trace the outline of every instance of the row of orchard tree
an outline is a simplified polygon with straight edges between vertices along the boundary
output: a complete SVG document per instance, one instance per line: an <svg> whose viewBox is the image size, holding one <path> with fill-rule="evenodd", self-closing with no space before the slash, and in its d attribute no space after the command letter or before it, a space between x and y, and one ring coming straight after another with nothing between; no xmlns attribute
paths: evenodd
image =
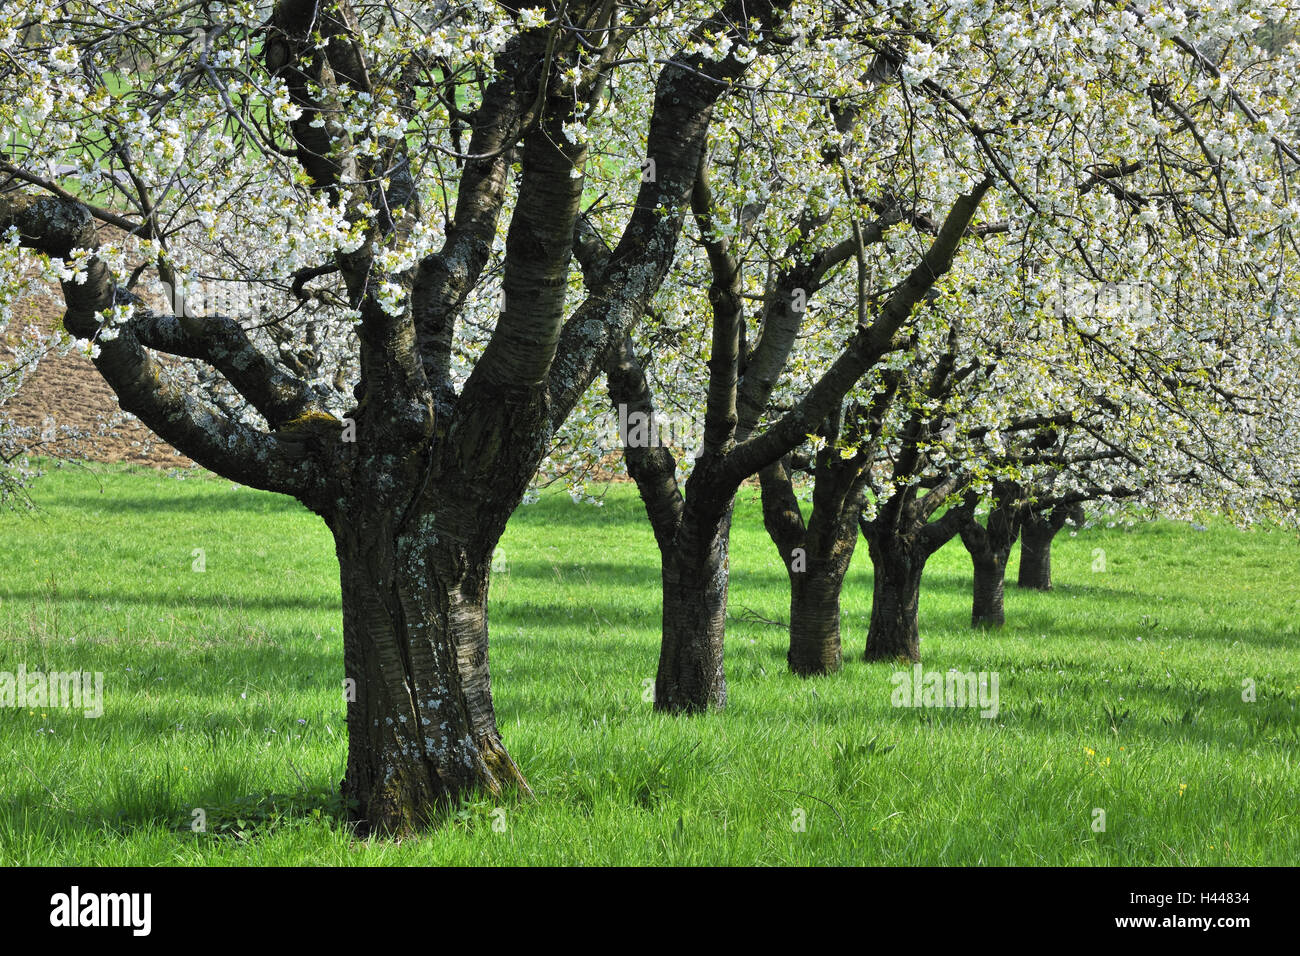
<svg viewBox="0 0 1300 956"><path fill-rule="evenodd" d="M959 535L975 557L976 619L997 621L1005 559L1017 534L1038 555L1074 505L1132 499L1177 515L1212 506L1243 522L1295 518L1299 371L1296 317L1297 49L1292 0L1259 9L1237 2L875 2L549 0L537 5L289 0L198 5L166 0L33 0L1 9L0 309L58 279L70 345L39 339L28 350L82 347L128 411L196 462L233 480L296 497L331 528L341 568L345 675L355 683L344 788L364 825L393 832L421 826L464 792L526 787L495 726L488 666L487 597L493 551L510 516L541 479L579 476L608 449L608 420L699 424L691 454L624 426L617 441L660 549L664 617L655 706L679 713L723 706L729 527L737 488L757 475L771 539L791 574L791 667L810 675L839 665L839 590L860 533L876 570L868 657L918 659L916 614L921 568L939 545Z"/></svg>

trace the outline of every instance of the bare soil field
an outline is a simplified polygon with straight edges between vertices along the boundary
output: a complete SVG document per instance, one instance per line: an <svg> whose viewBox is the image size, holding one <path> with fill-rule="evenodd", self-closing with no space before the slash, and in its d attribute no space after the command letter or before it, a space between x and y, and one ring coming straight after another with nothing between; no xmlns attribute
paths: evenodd
<svg viewBox="0 0 1300 956"><path fill-rule="evenodd" d="M107 420L119 412L115 396L86 356L75 351L63 356L53 354L45 358L5 409L16 424L40 428L52 424L57 427L67 426L92 433L98 431L100 422ZM193 463L159 438L133 417L128 417L106 434L85 439L81 444L78 457L97 462L125 462L161 468L190 467ZM53 328L61 322L62 311L56 303L47 299L31 301L29 317L36 319L42 328Z"/></svg>

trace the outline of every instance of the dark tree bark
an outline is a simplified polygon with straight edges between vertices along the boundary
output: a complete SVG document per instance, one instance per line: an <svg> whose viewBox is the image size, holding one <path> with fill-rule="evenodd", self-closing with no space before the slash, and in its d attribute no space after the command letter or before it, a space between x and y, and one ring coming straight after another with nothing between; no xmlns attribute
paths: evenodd
<svg viewBox="0 0 1300 956"><path fill-rule="evenodd" d="M929 555L925 548L914 541L894 535L873 533L867 536L869 554L873 565L873 601L864 659L869 661L890 660L920 662L919 597L922 574Z"/></svg>
<svg viewBox="0 0 1300 956"><path fill-rule="evenodd" d="M845 462L840 475L832 476L819 469L814 487L814 507L805 527L790 475L788 458L761 471L764 522L787 570L790 586L790 642L787 659L791 672L803 676L830 674L842 667L842 651L840 607L842 588L856 545L858 516L860 512L860 487L852 487L861 472L861 462L854 467ZM836 478L843 487L836 495Z"/></svg>
<svg viewBox="0 0 1300 956"><path fill-rule="evenodd" d="M791 590L789 667L794 674L808 676L832 673L842 665L841 598L843 583L855 551L868 467L875 455L884 415L897 390L898 377L890 373L868 407L853 405L843 417L838 410L824 422L821 431L826 443L817 453L812 464L813 504L806 526L792 480L792 456L788 456L760 471L764 524L787 570ZM845 459L836 446L842 437L856 443L858 451Z"/></svg>
<svg viewBox="0 0 1300 956"><path fill-rule="evenodd" d="M1047 521L1035 515L1026 521L1022 532L1019 570L1017 583L1020 588L1039 590L1050 590L1052 586L1051 573L1051 544L1056 532Z"/></svg>
<svg viewBox="0 0 1300 956"><path fill-rule="evenodd" d="M662 558L663 602L663 632L655 688L656 709L677 712L689 712L724 708L727 696L723 654L729 577L728 553L731 507L729 502L721 515L694 515L688 505L673 545Z"/></svg>
<svg viewBox="0 0 1300 956"><path fill-rule="evenodd" d="M972 627L1000 628L1005 622L1004 599L1004 588L1006 565L1008 554L999 552L985 551L972 554L974 577L973 582Z"/></svg>
<svg viewBox="0 0 1300 956"><path fill-rule="evenodd" d="M1023 508L1020 489L1012 483L997 482L994 487L992 504L985 524L981 525L973 516L961 529L960 536L972 560L974 576L973 581L972 627L1000 627L1005 623L1004 598L1005 573L1011 550L1021 530Z"/></svg>
<svg viewBox="0 0 1300 956"><path fill-rule="evenodd" d="M927 414L924 403L918 402L902 427L892 464L891 487L877 490L876 513L870 520L859 519L873 565L873 603L864 658L868 660L920 661L919 594L923 570L931 555L970 523L977 498L967 490L971 476L958 468L934 468L926 444L943 431L943 418ZM950 321L947 346L925 381L922 397L937 404L947 399L964 379L979 369L979 362L957 368L960 319Z"/></svg>
<svg viewBox="0 0 1300 956"><path fill-rule="evenodd" d="M848 562L835 555L810 557L807 576L791 582L790 627L790 645L787 655L787 662L792 673L802 676L824 675L838 671L842 665L841 612L841 594ZM857 532L854 527L846 547L850 554L856 542Z"/></svg>
<svg viewBox="0 0 1300 956"><path fill-rule="evenodd" d="M734 491L713 495L707 460L698 461L683 496L676 481L676 463L669 448L653 444L631 444L624 447L624 459L645 504L661 555L662 613L661 647L655 686L655 709L670 712L697 712L726 706L726 686L723 656L729 573L729 534ZM626 341L608 372L610 394L616 406L622 405L628 413L646 414L654 435L654 410L647 381L633 354L630 341Z"/></svg>
<svg viewBox="0 0 1300 956"><path fill-rule="evenodd" d="M1021 535L1021 557L1017 583L1020 588L1046 591L1052 589L1051 560L1051 549L1053 540L1063 527L1068 519L1077 514L1078 506L1055 505L1046 509L1032 509L1024 519Z"/></svg>
<svg viewBox="0 0 1300 956"><path fill-rule="evenodd" d="M932 517L949 496L958 492L967 478L955 473L938 482L925 495L917 496L915 485L908 485L882 504L873 520L859 519L859 526L867 542L873 566L873 602L864 659L920 661L919 596L923 570L932 554L959 533L963 525L970 522L974 504L970 497L949 507L938 519Z"/></svg>
<svg viewBox="0 0 1300 956"><path fill-rule="evenodd" d="M343 793L356 801L358 817L389 830L416 829L432 822L434 811L465 792L478 790L501 796L512 790L528 792L527 785L503 746L495 721L489 680L487 599L490 558L477 542L472 549L454 546L449 538L393 529L391 512L363 507L334 526L344 606L344 664L351 698L347 706L349 745ZM422 509L411 514L412 529L437 523L434 515Z"/></svg>

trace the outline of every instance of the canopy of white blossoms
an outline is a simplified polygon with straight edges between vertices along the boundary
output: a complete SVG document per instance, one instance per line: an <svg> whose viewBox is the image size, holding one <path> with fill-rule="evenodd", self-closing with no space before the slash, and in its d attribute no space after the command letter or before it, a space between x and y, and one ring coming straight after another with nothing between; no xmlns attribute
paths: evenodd
<svg viewBox="0 0 1300 956"><path fill-rule="evenodd" d="M582 146L583 223L599 241L613 242L655 160L644 144L659 68L680 50L736 55L749 66L713 109L707 172L714 199L710 237L727 237L741 266L749 346L799 298L800 335L772 398L772 416L801 396L919 260L955 199L989 176L994 181L950 271L904 332L906 340L848 401L869 401L887 372L905 376L884 432L877 484L890 483L890 438L919 402L935 405L930 470L962 465L982 488L999 475L1100 488L1141 485L1160 506L1182 514L1211 503L1245 519L1288 512L1297 484L1300 331L1296 323L1300 70L1297 4L1237 1L791 2L774 32L739 40L708 27L712 3L614 3L621 42L585 43L560 85L576 102L563 136ZM330 84L317 122L340 174L338 189L316 190L285 129L301 115L265 47L272 3L169 0L23 0L0 8L0 188L73 197L88 205L101 226L98 255L120 283L164 310L235 318L258 348L343 416L358 378L357 319L331 261L374 240L373 281L388 312L408 310L412 267L443 245L466 160L468 123L511 36L563 26L567 4L353 2L348 28L369 64L369 90ZM675 263L635 336L662 415L677 416L679 434L703 414L709 352L709 262L691 222ZM79 276L86 252L54 260L23 248L13 233L0 246L0 328L12 345L0 383L2 400L58 339L25 327L23 303L57 279ZM508 189L490 262L464 304L452 350L453 382L463 384L503 309L499 280L514 197ZM608 400L593 388L560 432L539 480L568 479L574 491L609 444ZM199 360L173 358L164 373L205 394L224 414L263 427L261 416L224 376ZM1065 417L1059 456L1019 456L1017 421ZM957 367L978 366L941 399L921 395L928 370L955 340ZM70 344L93 355L132 315L126 303L102 315L96 337ZM820 253L834 252L805 288L781 283ZM576 261L568 280L578 302L584 275ZM390 215L400 227L376 233L371 224Z"/></svg>

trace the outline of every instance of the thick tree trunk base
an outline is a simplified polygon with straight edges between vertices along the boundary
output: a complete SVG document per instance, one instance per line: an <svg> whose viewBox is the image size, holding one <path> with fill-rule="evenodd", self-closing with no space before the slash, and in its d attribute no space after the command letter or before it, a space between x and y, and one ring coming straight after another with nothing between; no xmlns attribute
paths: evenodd
<svg viewBox="0 0 1300 956"><path fill-rule="evenodd" d="M487 593L490 554L469 553L448 530L420 520L410 523L411 533L393 533L387 514L368 513L334 526L341 573L344 616L344 656L349 752L341 790L361 834L401 835L436 826L444 810L457 806L463 797L487 794L502 799L529 791L525 780L503 746L496 725L489 684L487 638Z"/></svg>
<svg viewBox="0 0 1300 956"><path fill-rule="evenodd" d="M1055 532L1048 526L1040 526L1035 522L1026 522L1021 537L1020 564L1017 583L1020 588L1045 591L1052 590L1051 557L1051 547Z"/></svg>
<svg viewBox="0 0 1300 956"><path fill-rule="evenodd" d="M874 568L873 602L864 659L868 661L894 661L915 663L920 661L919 632L919 589L925 560L901 547L885 548L869 540L869 548Z"/></svg>
<svg viewBox="0 0 1300 956"><path fill-rule="evenodd" d="M462 798L489 795L508 801L532 793L498 736L480 737L468 751L481 766L475 775L443 784L436 773L410 772L409 750L405 753L395 749L391 755L373 754L362 766L349 761L348 773L340 783L340 792L349 807L349 818L359 836L398 836L409 835L437 827L448 810L454 810Z"/></svg>
<svg viewBox="0 0 1300 956"><path fill-rule="evenodd" d="M728 552L731 511L729 507L720 522L701 522L687 514L676 545L663 559L663 634L655 687L655 710L668 713L697 713L725 708L727 693L723 657L729 574Z"/></svg>
<svg viewBox="0 0 1300 956"><path fill-rule="evenodd" d="M917 663L921 660L919 644L919 627L902 620L895 619L887 623L878 621L870 627L863 660L870 662L877 661L893 661L911 663Z"/></svg>
<svg viewBox="0 0 1300 956"><path fill-rule="evenodd" d="M791 672L800 676L818 676L834 673L842 667L842 651L840 629L840 595L842 580L815 566L799 574L807 576L792 581L791 599L790 642L787 659Z"/></svg>
<svg viewBox="0 0 1300 956"><path fill-rule="evenodd" d="M983 555L974 557L974 572L972 618L972 626L978 628L1001 628L1005 623L1004 601L1005 555Z"/></svg>

